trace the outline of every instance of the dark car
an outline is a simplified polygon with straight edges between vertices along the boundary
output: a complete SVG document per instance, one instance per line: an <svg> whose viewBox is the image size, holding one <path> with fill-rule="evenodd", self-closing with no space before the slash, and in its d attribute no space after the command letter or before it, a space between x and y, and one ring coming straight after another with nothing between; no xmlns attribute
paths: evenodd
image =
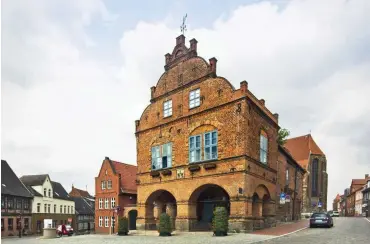
<svg viewBox="0 0 370 244"><path fill-rule="evenodd" d="M334 226L333 219L330 215L331 214L325 213L313 213L310 218L310 228L317 227L329 227L329 228Z"/></svg>

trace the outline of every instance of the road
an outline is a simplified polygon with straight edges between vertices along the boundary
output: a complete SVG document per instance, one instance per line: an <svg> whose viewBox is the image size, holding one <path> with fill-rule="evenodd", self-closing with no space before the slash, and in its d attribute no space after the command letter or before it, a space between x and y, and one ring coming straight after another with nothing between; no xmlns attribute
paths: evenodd
<svg viewBox="0 0 370 244"><path fill-rule="evenodd" d="M259 243L268 244L285 244L289 243L310 244L328 244L332 243L341 244L366 243L370 243L370 223L367 219L363 218L354 218L340 217L338 218L334 218L334 228L308 228L304 230L285 236L278 238L266 241Z"/></svg>

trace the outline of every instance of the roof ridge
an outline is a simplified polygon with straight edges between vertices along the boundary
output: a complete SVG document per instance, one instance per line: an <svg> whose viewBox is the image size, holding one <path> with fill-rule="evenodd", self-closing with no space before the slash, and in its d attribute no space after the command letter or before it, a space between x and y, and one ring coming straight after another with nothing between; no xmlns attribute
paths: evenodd
<svg viewBox="0 0 370 244"><path fill-rule="evenodd" d="M113 163L116 163L124 165L137 167L137 165L134 165L130 164L117 161L111 160Z"/></svg>

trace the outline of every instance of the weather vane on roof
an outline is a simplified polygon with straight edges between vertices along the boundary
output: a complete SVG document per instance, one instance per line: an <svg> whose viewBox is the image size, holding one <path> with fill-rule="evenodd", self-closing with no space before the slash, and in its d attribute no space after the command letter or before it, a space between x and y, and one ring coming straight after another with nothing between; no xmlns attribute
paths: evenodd
<svg viewBox="0 0 370 244"><path fill-rule="evenodd" d="M187 18L187 14L183 17L183 21L181 27L180 25L180 29L183 35L185 34L185 31L187 31L187 28L185 24Z"/></svg>

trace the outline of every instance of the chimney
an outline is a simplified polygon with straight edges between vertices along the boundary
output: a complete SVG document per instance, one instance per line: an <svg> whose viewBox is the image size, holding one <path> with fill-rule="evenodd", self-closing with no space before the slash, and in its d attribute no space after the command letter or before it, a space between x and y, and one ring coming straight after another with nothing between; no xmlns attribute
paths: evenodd
<svg viewBox="0 0 370 244"><path fill-rule="evenodd" d="M165 63L166 65L170 62L171 56L168 52L166 55L165 53Z"/></svg>
<svg viewBox="0 0 370 244"><path fill-rule="evenodd" d="M110 160L109 157L108 158L106 155L105 160Z"/></svg>
<svg viewBox="0 0 370 244"><path fill-rule="evenodd" d="M135 130L137 131L140 124L140 120L135 120Z"/></svg>
<svg viewBox="0 0 370 244"><path fill-rule="evenodd" d="M190 51L197 51L197 40L194 38L190 40Z"/></svg>
<svg viewBox="0 0 370 244"><path fill-rule="evenodd" d="M262 105L265 106L265 100L263 99L261 99L259 100Z"/></svg>
<svg viewBox="0 0 370 244"><path fill-rule="evenodd" d="M185 42L185 36L183 35L181 35L177 37L176 40L176 45L184 44Z"/></svg>
<svg viewBox="0 0 370 244"><path fill-rule="evenodd" d="M240 82L240 88L243 93L245 93L248 89L248 82L244 80L245 81Z"/></svg>
<svg viewBox="0 0 370 244"><path fill-rule="evenodd" d="M277 113L275 113L273 114L276 119L278 120L279 118L279 114Z"/></svg>
<svg viewBox="0 0 370 244"><path fill-rule="evenodd" d="M157 87L153 86L151 88L151 99L155 98L154 97L154 95L156 88Z"/></svg>
<svg viewBox="0 0 370 244"><path fill-rule="evenodd" d="M214 56L213 58L209 59L210 67L210 73L212 73L216 74L216 68L217 60Z"/></svg>

